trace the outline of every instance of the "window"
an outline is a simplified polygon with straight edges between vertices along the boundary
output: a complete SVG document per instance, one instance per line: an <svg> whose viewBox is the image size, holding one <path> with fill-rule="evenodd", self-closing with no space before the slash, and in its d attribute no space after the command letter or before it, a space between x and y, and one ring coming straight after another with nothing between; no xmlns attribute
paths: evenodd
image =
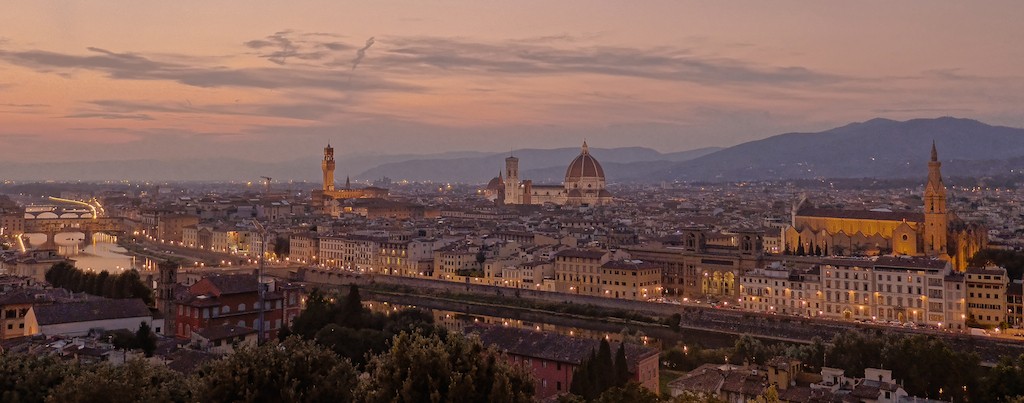
<svg viewBox="0 0 1024 403"><path fill-rule="evenodd" d="M246 309L246 304L244 303L240 303L238 306L238 311L240 312L244 312Z"/></svg>

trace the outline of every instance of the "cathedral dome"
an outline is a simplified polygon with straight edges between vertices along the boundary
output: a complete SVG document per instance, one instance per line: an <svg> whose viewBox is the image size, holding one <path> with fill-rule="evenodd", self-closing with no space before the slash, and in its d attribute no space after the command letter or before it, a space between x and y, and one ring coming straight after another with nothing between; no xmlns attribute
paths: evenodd
<svg viewBox="0 0 1024 403"><path fill-rule="evenodd" d="M497 177L492 178L487 185L485 189L489 190L494 191L504 190L504 183L500 173Z"/></svg>
<svg viewBox="0 0 1024 403"><path fill-rule="evenodd" d="M569 165L565 177L566 182L577 181L583 178L593 178L605 181L605 175L601 166L597 160L589 154L589 149L585 141L582 147L581 154L574 159Z"/></svg>

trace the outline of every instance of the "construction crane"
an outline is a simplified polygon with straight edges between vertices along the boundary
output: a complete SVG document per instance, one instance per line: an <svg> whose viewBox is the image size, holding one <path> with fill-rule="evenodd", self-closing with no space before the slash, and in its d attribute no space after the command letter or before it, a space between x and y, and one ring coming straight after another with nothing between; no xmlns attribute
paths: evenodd
<svg viewBox="0 0 1024 403"><path fill-rule="evenodd" d="M266 195L270 193L270 186L272 179L271 177L264 176L260 177L264 180L265 191Z"/></svg>

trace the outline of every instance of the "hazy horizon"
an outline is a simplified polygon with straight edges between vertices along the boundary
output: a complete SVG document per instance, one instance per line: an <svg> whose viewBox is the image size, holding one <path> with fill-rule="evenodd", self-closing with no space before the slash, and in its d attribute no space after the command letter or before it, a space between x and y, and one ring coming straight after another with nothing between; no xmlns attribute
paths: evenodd
<svg viewBox="0 0 1024 403"><path fill-rule="evenodd" d="M430 154L460 150L494 152L512 149L577 147L583 139L600 148L639 146L666 152L729 146L786 132L815 132L877 117L901 120L952 115L1010 127L1024 127L1024 74L1024 50L1014 40L1024 36L1024 5L1010 1L975 3L917 1L899 2L647 2L639 6L611 1L523 2L492 4L458 1L429 4L398 2L350 3L311 1L294 4L231 1L214 4L162 3L17 3L5 6L0 20L0 159L11 162L213 158L284 161L315 155L329 141L340 155Z"/></svg>

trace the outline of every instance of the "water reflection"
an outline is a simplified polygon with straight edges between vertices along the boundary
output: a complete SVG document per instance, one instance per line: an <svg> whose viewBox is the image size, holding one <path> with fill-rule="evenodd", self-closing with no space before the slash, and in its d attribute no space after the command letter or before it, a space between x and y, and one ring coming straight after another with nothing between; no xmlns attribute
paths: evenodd
<svg viewBox="0 0 1024 403"><path fill-rule="evenodd" d="M148 271L155 270L156 262L146 256L138 258L129 254L127 250L118 245L116 237L102 233L95 233L90 244L84 244L85 234L78 232L56 234L54 240L59 254L75 260L75 266L81 269L118 273L132 268L142 271ZM41 234L26 234L31 245L40 245L46 241L45 235Z"/></svg>
<svg viewBox="0 0 1024 403"><path fill-rule="evenodd" d="M434 323L445 328L450 331L464 333L467 327L478 325L501 326L544 332L561 334L578 337L596 339L605 338L611 341L619 342L624 341L644 345L660 350L662 346L662 341L656 338L645 335L641 332L631 333L621 332L617 333L559 325L549 323L466 313L454 311L418 307L418 308L430 312L434 319ZM406 308L417 308L417 307L376 301L364 301L363 305L372 311L388 314L394 313Z"/></svg>

